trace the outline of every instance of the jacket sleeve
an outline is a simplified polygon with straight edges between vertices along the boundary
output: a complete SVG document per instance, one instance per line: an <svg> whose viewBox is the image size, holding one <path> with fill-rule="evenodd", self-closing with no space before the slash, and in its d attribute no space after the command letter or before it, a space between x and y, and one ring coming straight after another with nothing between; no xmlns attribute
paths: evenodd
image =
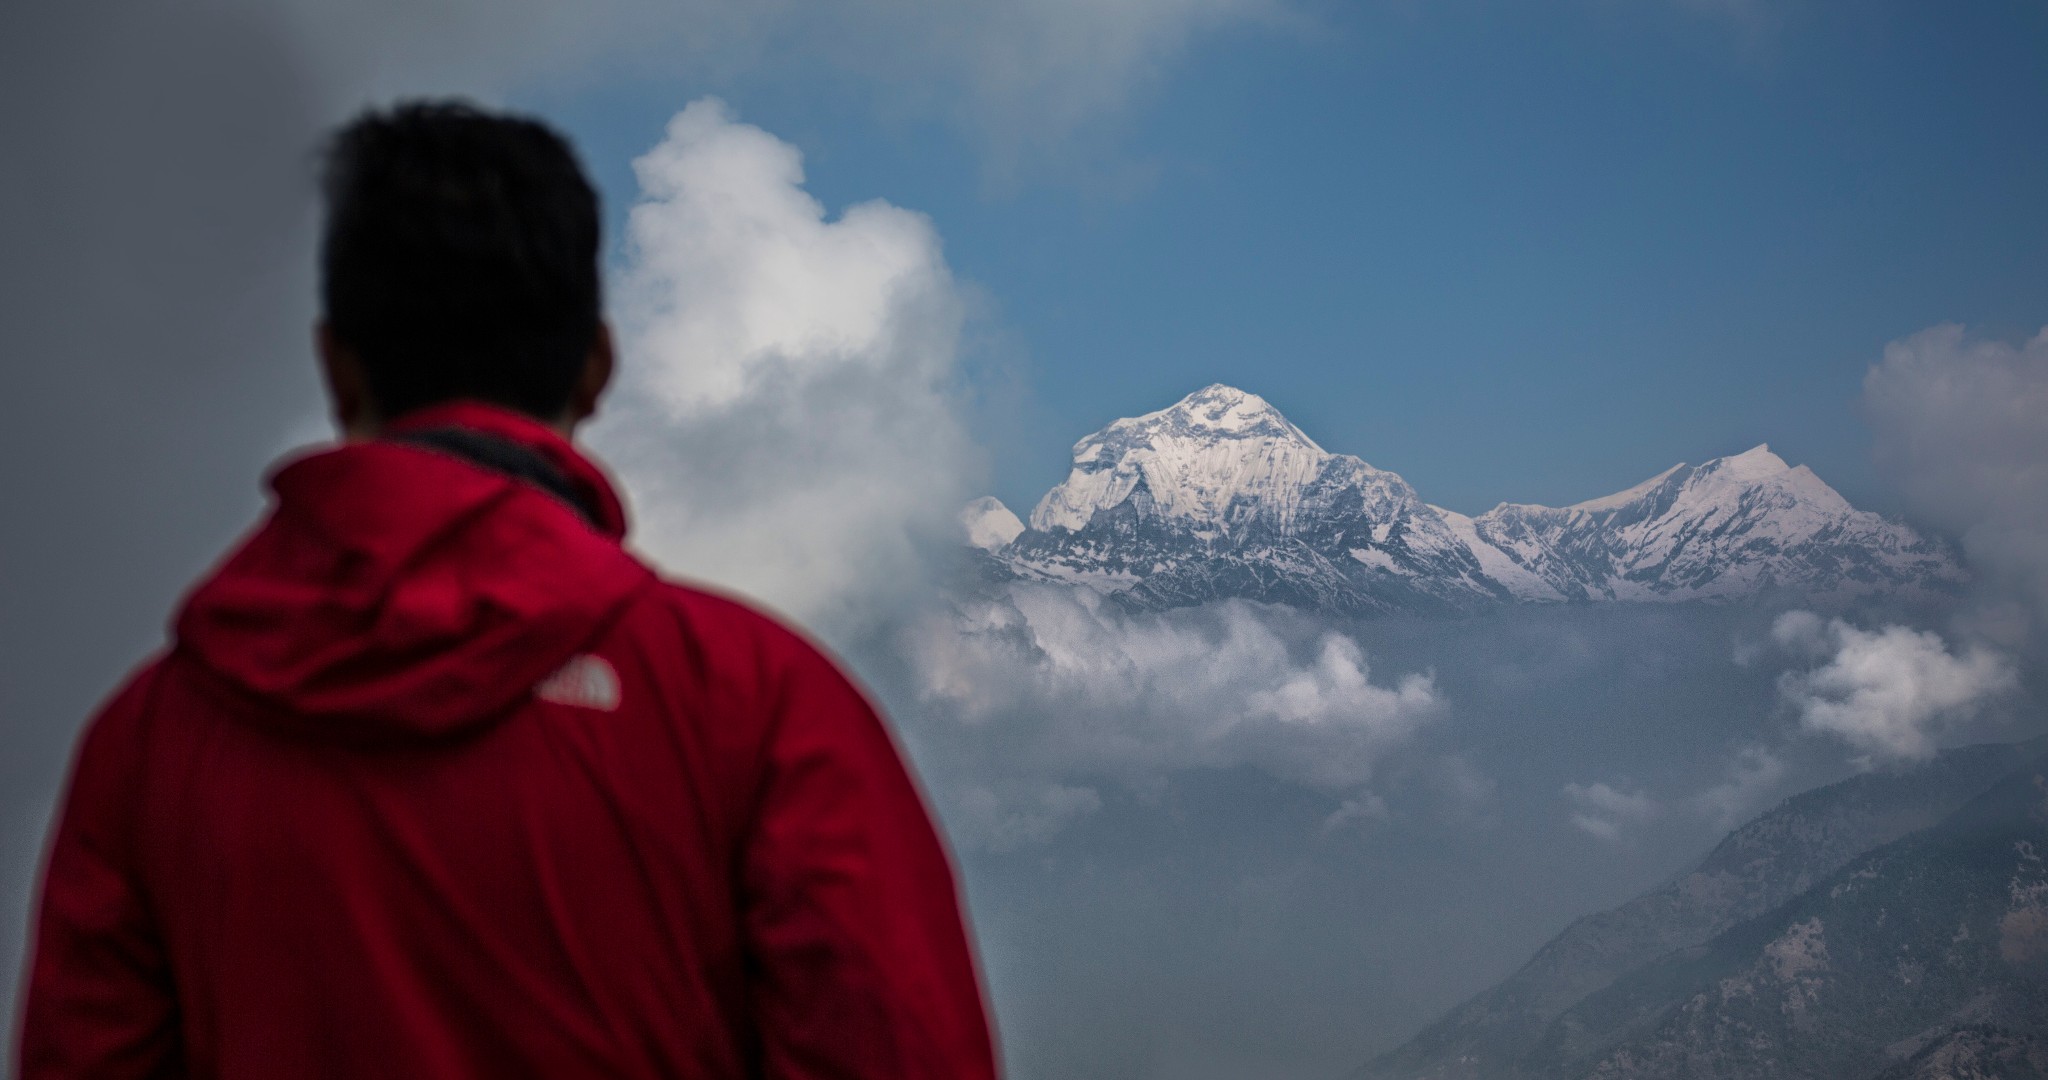
<svg viewBox="0 0 2048 1080"><path fill-rule="evenodd" d="M996 1074L989 1025L950 864L914 783L877 713L828 660L805 646L774 693L763 779L747 850L742 885L751 997L766 1077L776 1080L984 1080Z"/></svg>
<svg viewBox="0 0 2048 1080"><path fill-rule="evenodd" d="M183 1076L176 1002L164 950L134 879L132 821L139 761L136 729L155 670L146 668L94 717L81 740L45 868L22 1019L19 1078L28 1080L86 1077L120 1080Z"/></svg>

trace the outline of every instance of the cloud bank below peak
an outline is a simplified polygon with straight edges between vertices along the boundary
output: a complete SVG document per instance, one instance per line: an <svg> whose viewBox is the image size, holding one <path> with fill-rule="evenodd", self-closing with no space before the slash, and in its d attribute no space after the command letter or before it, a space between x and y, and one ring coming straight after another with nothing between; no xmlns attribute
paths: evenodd
<svg viewBox="0 0 2048 1080"><path fill-rule="evenodd" d="M1108 785L1144 795L1182 771L1242 767L1361 806L1381 805L1369 788L1387 760L1448 711L1433 674L1415 673L1376 679L1359 640L1316 620L1237 601L1159 613L1131 612L1083 588L1017 583L992 596L963 599L949 612L932 614L905 631L902 650L914 670L925 731L950 745L963 781L948 784L960 809L948 815L961 842L998 851L1043 840L1101 806L1098 789Z"/></svg>
<svg viewBox="0 0 2048 1080"><path fill-rule="evenodd" d="M1864 381L1864 403L1875 432L1877 461L1898 484L1918 514L1961 537L1965 554L1986 579L1986 593L2022 597L2038 621L2048 617L2048 328L2020 345L1974 337L1960 324L1941 324L1889 344Z"/></svg>
<svg viewBox="0 0 2048 1080"><path fill-rule="evenodd" d="M1867 765L1931 760L1943 738L1959 730L1993 702L2019 688L2018 672L2008 657L1977 643L1952 650L1938 634L1894 624L1867 631L1839 618L1827 619L1800 609L1777 617L1771 635L1779 646L1817 662L1815 667L1784 672L1777 685L1782 698L1796 710L1803 730L1838 738L1862 754Z"/></svg>

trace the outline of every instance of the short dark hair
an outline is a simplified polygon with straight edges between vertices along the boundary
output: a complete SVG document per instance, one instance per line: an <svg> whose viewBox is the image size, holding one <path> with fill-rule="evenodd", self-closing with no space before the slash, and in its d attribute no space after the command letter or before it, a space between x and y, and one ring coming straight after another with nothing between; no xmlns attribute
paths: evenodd
<svg viewBox="0 0 2048 1080"><path fill-rule="evenodd" d="M601 320L599 200L565 138L534 118L488 112L463 101L414 101L366 111L336 131L326 146L321 186L328 207L320 254L321 300L332 335L360 357L373 403L386 420L431 404L462 398L481 399L550 420L566 409Z"/></svg>

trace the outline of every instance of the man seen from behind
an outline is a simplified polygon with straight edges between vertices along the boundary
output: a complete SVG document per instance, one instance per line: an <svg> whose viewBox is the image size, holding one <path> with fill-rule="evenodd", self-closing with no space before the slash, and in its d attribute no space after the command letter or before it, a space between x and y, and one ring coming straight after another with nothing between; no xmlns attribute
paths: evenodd
<svg viewBox="0 0 2048 1080"><path fill-rule="evenodd" d="M606 477L569 441L612 375L611 338L600 317L598 201L566 143L540 123L454 104L417 103L365 114L335 135L327 156L318 355L345 442L279 467L269 517L183 602L172 643L115 693L83 734L45 870L20 1036L21 1078L857 1078L982 1080L996 1073L984 1006L947 856L886 728L857 689L806 640L736 602L662 580L621 547L626 516Z"/></svg>

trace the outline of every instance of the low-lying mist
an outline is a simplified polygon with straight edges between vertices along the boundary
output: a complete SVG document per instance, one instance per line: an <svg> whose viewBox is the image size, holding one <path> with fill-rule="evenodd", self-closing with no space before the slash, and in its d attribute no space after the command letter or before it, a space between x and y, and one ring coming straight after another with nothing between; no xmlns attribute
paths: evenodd
<svg viewBox="0 0 2048 1080"><path fill-rule="evenodd" d="M1571 920L1625 900L1691 865L1732 827L1794 793L1859 771L1909 766L1915 740L1874 741L1811 722L1818 702L1889 702L1888 724L1934 746L2040 733L2039 685L2023 685L2009 662L1943 634L1940 611L1789 612L1762 606L1602 605L1509 608L1481 617L1341 620L1237 602L1148 614L1066 587L1011 585L912 620L853 652L894 717L958 849L1014 1076L1326 1077L1341 1074L1512 970ZM1901 656L1850 654L1898 642Z"/></svg>

